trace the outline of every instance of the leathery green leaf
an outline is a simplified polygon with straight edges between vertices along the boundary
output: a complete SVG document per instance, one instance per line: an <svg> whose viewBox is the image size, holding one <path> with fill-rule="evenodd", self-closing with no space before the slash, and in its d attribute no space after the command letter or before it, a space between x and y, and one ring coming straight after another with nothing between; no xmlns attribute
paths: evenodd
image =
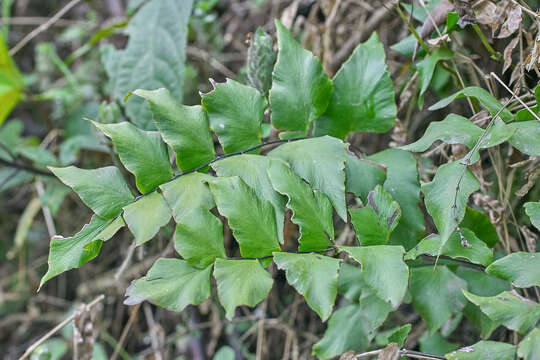
<svg viewBox="0 0 540 360"><path fill-rule="evenodd" d="M53 237L51 241L48 262L48 272L42 277L39 288L41 288L46 281L68 270L79 267L96 257L99 253L102 243L101 239L96 241L96 238L113 220L101 218L97 215L93 215L89 223L84 226L79 232L71 237L66 238L59 236Z"/></svg>
<svg viewBox="0 0 540 360"><path fill-rule="evenodd" d="M215 155L214 146L209 126L208 118L206 113L201 106L186 106L179 103L167 89L163 88L151 91L141 89L134 91L134 94L143 98L148 102L156 126L164 140L176 153L176 162L180 170L185 171L193 169L213 159Z"/></svg>
<svg viewBox="0 0 540 360"><path fill-rule="evenodd" d="M230 227L233 231L234 236L240 246L240 252L243 257L258 257L271 255L272 252L280 250L274 211L271 203L263 198L259 198L254 190L247 185L241 178L235 176L233 177L224 177L214 178L208 181L209 186L220 214L227 217Z"/></svg>
<svg viewBox="0 0 540 360"><path fill-rule="evenodd" d="M307 303L320 317L325 322L331 314L337 294L338 282L338 274L340 267L341 261L327 256L316 254L299 254L274 252L274 261L280 270L285 270L286 274L287 282L297 290L305 298Z"/></svg>
<svg viewBox="0 0 540 360"><path fill-rule="evenodd" d="M198 267L206 267L215 260L213 259L226 256L224 245L222 224L220 220L216 217L208 210L199 206L186 214L178 221L174 237L174 244L175 248L180 255L191 264Z"/></svg>
<svg viewBox="0 0 540 360"><path fill-rule="evenodd" d="M297 136L305 136L314 120L324 113L328 106L332 92L333 86L332 82L323 70L320 60L307 50L303 49L282 23L277 20L275 22L279 49L277 61L272 75L272 87L270 91L270 102L272 109L272 124L278 129L298 131Z"/></svg>
<svg viewBox="0 0 540 360"><path fill-rule="evenodd" d="M216 172L218 176L238 176L249 186L254 189L259 197L267 200L273 205L275 215L279 241L283 243L284 214L285 210L286 198L277 192L273 187L267 172L271 160L264 156L246 154L227 158L214 163L212 167Z"/></svg>
<svg viewBox="0 0 540 360"><path fill-rule="evenodd" d="M214 177L196 172L179 177L171 182L161 185L160 188L167 203L172 211L173 218L177 223L181 221L182 217L191 211L195 208L201 207L209 210L215 206L212 195L206 183L206 182Z"/></svg>
<svg viewBox="0 0 540 360"><path fill-rule="evenodd" d="M353 209L349 210L352 222L360 244L364 246L369 245L383 245L387 244L391 234L398 224L401 216L401 210L398 203L394 201L389 193L382 187L382 186L377 185L375 189L368 194L366 207L358 209Z"/></svg>
<svg viewBox="0 0 540 360"><path fill-rule="evenodd" d="M334 90L327 111L315 123L314 136L329 135L344 139L350 133L355 131L384 133L393 127L397 112L395 101L394 86L386 67L384 48L375 31L366 42L358 45L351 56L342 66L333 79L334 83Z"/></svg>
<svg viewBox="0 0 540 360"><path fill-rule="evenodd" d="M146 300L150 301L158 306L166 308L173 311L181 311L188 305L198 305L205 301L210 295L210 277L212 265L208 266L203 269L198 269L189 265L186 261L180 259L164 258L159 258L152 266L145 276L133 282L126 290L126 298L123 304L130 305L134 305Z"/></svg>
<svg viewBox="0 0 540 360"><path fill-rule="evenodd" d="M230 153L245 150L261 143L262 131L261 126L267 104L266 99L255 89L232 80L228 79L225 83L214 84L214 89L209 93L202 95L202 106L207 111L211 128L216 133L225 153Z"/></svg>
<svg viewBox="0 0 540 360"><path fill-rule="evenodd" d="M264 299L272 288L273 282L271 275L262 267L258 260L226 260L217 258L215 262L214 275L217 282L217 288L219 300L226 310L226 316L229 320L233 318L236 307L245 305L253 307Z"/></svg>
<svg viewBox="0 0 540 360"><path fill-rule="evenodd" d="M162 226L166 225L169 221L171 217L171 212L165 200L162 195L156 191L148 194L148 195L124 207L123 217L128 227L135 237L136 244L140 245L154 237Z"/></svg>
<svg viewBox="0 0 540 360"><path fill-rule="evenodd" d="M440 235L441 243L440 251L464 217L467 201L469 196L480 188L480 183L472 173L466 166L456 161L445 164L439 167L432 182L422 185L421 189L424 194L427 211L431 215Z"/></svg>
<svg viewBox="0 0 540 360"><path fill-rule="evenodd" d="M117 168L112 166L87 170L78 168L73 166L62 168L49 167L50 171L65 184L73 189L79 196L83 202L97 214L104 218L112 218L119 214L124 206L128 204L133 200L133 196L122 176L120 172Z"/></svg>
<svg viewBox="0 0 540 360"><path fill-rule="evenodd" d="M286 163L278 159L270 160L270 166L268 169L268 174L274 188L278 192L288 197L287 207L293 211L291 219L292 222L298 225L300 230L299 247L299 251L311 251L324 249L332 245L332 240L334 236L334 231L332 219L332 207L327 197L318 191L313 192L309 185L305 183L302 179L291 170Z"/></svg>
<svg viewBox="0 0 540 360"><path fill-rule="evenodd" d="M465 213L464 217L460 224L460 227L469 229L474 232L475 236L476 236L490 247L494 246L499 242L499 238L496 230L494 226L487 215L481 212L471 208L467 207Z"/></svg>
<svg viewBox="0 0 540 360"><path fill-rule="evenodd" d="M436 256L440 254L454 258L463 258L468 260L473 263L487 266L493 262L493 253L484 242L477 238L473 232L463 227L461 233L463 240L458 232L454 232L445 244L441 248L441 239L439 235L433 234L422 240L419 244L409 251L405 257L406 260L415 259L422 254L428 254L432 256Z"/></svg>
<svg viewBox="0 0 540 360"><path fill-rule="evenodd" d="M368 193L379 184L383 184L386 178L386 168L382 165L365 159L361 159L351 153L347 153L345 170L346 174L346 193L352 193L361 198L362 201L366 201Z"/></svg>
<svg viewBox="0 0 540 360"><path fill-rule="evenodd" d="M451 59L454 54L450 49L443 47L434 51L430 54L425 56L425 58L417 64L418 71L420 76L421 82L420 96L422 96L426 91L430 83L437 64L440 61Z"/></svg>
<svg viewBox="0 0 540 360"><path fill-rule="evenodd" d="M516 130L512 137L509 140L510 144L523 153L532 156L540 156L540 122L536 120L531 120L533 121L516 122L509 124L508 127Z"/></svg>
<svg viewBox="0 0 540 360"><path fill-rule="evenodd" d="M416 152L422 152L428 149L435 141L440 140L448 144L461 144L465 145L470 149L472 149L478 139L482 134L483 130L468 119L459 115L453 114L449 114L444 120L438 121L430 122L424 134L420 139L413 143L400 147L400 149Z"/></svg>
<svg viewBox="0 0 540 360"><path fill-rule="evenodd" d="M509 329L517 331L524 335L536 322L540 316L540 306L539 304L521 296L513 290L503 292L495 296L489 297L478 296L463 290L463 292L467 299L476 305L493 321L502 323Z"/></svg>
<svg viewBox="0 0 540 360"><path fill-rule="evenodd" d="M309 183L314 190L319 190L327 195L339 216L345 221L347 221L347 216L345 200L345 176L346 144L339 140L328 136L313 138L287 143L271 151L267 156L281 159L290 164L291 168L305 180Z"/></svg>
<svg viewBox="0 0 540 360"><path fill-rule="evenodd" d="M467 288L467 283L462 279L457 276L445 266L437 266L434 271L433 267L421 267L411 269L410 282L409 286L412 299L413 306L427 323L428 330L432 333L439 329L452 315L461 311L466 306L466 300L460 291Z"/></svg>
<svg viewBox="0 0 540 360"><path fill-rule="evenodd" d="M403 256L405 249L401 246L393 246L379 245L377 246L367 246L357 247L343 246L339 247L341 251L345 251L355 260L361 264L362 273L364 281L374 289L376 295L385 301L389 302L394 310L398 307L406 293L409 276L409 269L403 260Z"/></svg>
<svg viewBox="0 0 540 360"><path fill-rule="evenodd" d="M514 345L506 343L491 341L481 341L473 345L465 347L457 350L445 355L446 359L451 360L477 360L481 359L492 360L514 360L516 350Z"/></svg>
<svg viewBox="0 0 540 360"><path fill-rule="evenodd" d="M503 105L487 91L479 87L472 86L465 88L446 98L441 100L430 107L429 110L437 110L445 107L457 98L468 97L474 97L489 111L492 116L494 116L501 111L499 115L501 119L505 122L513 120L514 116L509 110L505 108L503 110Z"/></svg>
<svg viewBox="0 0 540 360"><path fill-rule="evenodd" d="M518 356L526 360L537 360L540 353L540 328L537 327L530 332L526 337L522 339L518 346Z"/></svg>
<svg viewBox="0 0 540 360"><path fill-rule="evenodd" d="M534 225L539 231L540 229L540 202L529 202L524 205L526 214L528 215L533 226Z"/></svg>
<svg viewBox="0 0 540 360"><path fill-rule="evenodd" d="M127 122L112 124L103 124L92 122L96 127L103 131L106 135L112 139L120 159L128 171L135 175L136 183L137 187L142 194L144 194L154 189L158 186L164 183L172 177L173 173L169 160L167 146L162 140L159 132L142 130Z"/></svg>
<svg viewBox="0 0 540 360"><path fill-rule="evenodd" d="M540 286L540 254L536 253L520 252L516 252L499 259L486 268L486 272L493 275L511 282L514 286L522 288L536 286Z"/></svg>
<svg viewBox="0 0 540 360"><path fill-rule="evenodd" d="M397 149L388 149L368 157L368 159L386 166L387 170L387 176L383 186L399 204L402 210L402 216L400 222L396 228L392 233L390 239L391 244L401 245L408 249L415 245L425 235L424 215L419 206L420 200L420 187L416 160L411 153Z"/></svg>

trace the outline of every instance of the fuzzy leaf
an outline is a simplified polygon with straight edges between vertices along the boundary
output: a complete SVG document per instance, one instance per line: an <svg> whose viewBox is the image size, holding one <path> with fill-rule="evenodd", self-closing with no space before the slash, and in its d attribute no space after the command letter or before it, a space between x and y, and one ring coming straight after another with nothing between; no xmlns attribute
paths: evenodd
<svg viewBox="0 0 540 360"><path fill-rule="evenodd" d="M105 133L113 142L120 159L128 171L135 175L137 187L142 194L147 193L168 180L174 175L169 160L167 146L161 139L159 132L142 130L127 122L112 124L102 124L94 122L92 123Z"/></svg>
<svg viewBox="0 0 540 360"><path fill-rule="evenodd" d="M517 331L524 335L536 322L540 316L540 305L532 301L521 296L514 291L506 291L492 297L487 297L477 296L463 289L463 292L467 299L476 305L493 321L502 323L509 329Z"/></svg>
<svg viewBox="0 0 540 360"><path fill-rule="evenodd" d="M345 200L345 176L346 144L339 140L328 136L323 137L313 138L287 143L275 149L268 154L269 157L281 159L290 164L291 168L299 175L310 184L314 190L318 190L327 195L339 216L346 222L347 216ZM332 173L332 177L327 175Z"/></svg>
<svg viewBox="0 0 540 360"><path fill-rule="evenodd" d="M122 176L119 170L115 167L111 166L95 169L86 170L71 166L63 168L48 167L51 171L57 177L65 184L73 189L79 196L83 202L97 214L104 218L112 218L118 215L124 206L128 204L133 200L133 196Z"/></svg>
<svg viewBox="0 0 540 360"><path fill-rule="evenodd" d="M365 246L359 247L341 246L340 250L345 251L355 260L362 265L362 273L364 281L374 289L376 295L386 302L389 302L394 310L398 307L406 293L409 277L409 269L403 261L403 254L406 252L402 246L392 246L381 245L377 246Z"/></svg>
<svg viewBox="0 0 540 360"><path fill-rule="evenodd" d="M287 282L292 286L305 298L307 303L320 317L325 322L331 314L337 294L338 282L338 274L340 267L341 260L317 254L303 254L283 253L277 252L273 254L274 260L279 269L286 271Z"/></svg>
<svg viewBox="0 0 540 360"><path fill-rule="evenodd" d="M221 221L205 208L201 207L197 207L192 210L180 218L177 225L174 237L174 244L175 248L180 255L191 264L197 267L205 267L214 261L215 258L221 258L226 257L223 236L223 230Z"/></svg>
<svg viewBox="0 0 540 360"><path fill-rule="evenodd" d="M412 297L412 302L415 308L427 324L428 330L432 333L441 327L452 315L460 312L466 304L466 300L460 291L467 288L467 283L452 272L445 266L437 266L434 271L433 267L421 267L411 269L410 282L409 286Z"/></svg>
<svg viewBox="0 0 540 360"><path fill-rule="evenodd" d="M286 198L278 193L273 187L267 172L271 161L268 157L248 154L241 155L227 158L214 163L212 167L216 172L218 176L238 176L249 186L255 191L258 197L268 200L273 206L275 215L279 241L283 243L284 214L285 210Z"/></svg>
<svg viewBox="0 0 540 360"><path fill-rule="evenodd" d="M279 193L287 196L288 200L286 205L293 213L291 221L299 226L300 236L298 240L300 244L299 251L311 251L324 249L332 245L331 241L334 237L334 230L332 220L332 207L327 197L318 191L314 191L296 174L282 161L276 159L270 161L270 166L268 169L268 174L274 188Z"/></svg>
<svg viewBox="0 0 540 360"><path fill-rule="evenodd" d="M375 32L365 43L358 45L351 56L342 66L333 79L334 83L334 90L326 113L315 121L314 136L329 135L344 139L350 133L355 131L384 133L393 127L397 112L395 101L394 86L386 68L384 48Z"/></svg>
<svg viewBox="0 0 540 360"><path fill-rule="evenodd" d="M427 211L431 215L440 235L441 243L441 250L464 216L466 206L469 196L480 188L480 183L467 167L456 161L445 164L439 167L432 182L422 185L422 191L424 194Z"/></svg>
<svg viewBox="0 0 540 360"><path fill-rule="evenodd" d="M272 252L280 250L274 211L271 203L264 199L258 197L255 191L247 185L241 178L235 176L233 177L225 177L215 178L208 181L209 186L220 214L227 217L230 227L233 231L234 236L240 246L240 252L243 257L258 257L271 255Z"/></svg>
<svg viewBox="0 0 540 360"><path fill-rule="evenodd" d="M141 89L134 91L134 94L145 99L148 103L153 116L154 122L165 142L173 149L176 154L176 162L180 170L185 171L191 170L213 159L215 154L213 142L206 113L201 106L186 106L179 103L167 89L163 88L151 91Z"/></svg>
<svg viewBox="0 0 540 360"><path fill-rule="evenodd" d="M470 149L472 149L478 139L482 134L483 130L474 124L467 118L454 114L449 114L444 120L436 122L430 122L423 136L415 142L405 146L400 147L400 149L415 152L422 152L428 149L435 141L440 140L448 144L464 144Z"/></svg>
<svg viewBox="0 0 540 360"><path fill-rule="evenodd" d="M522 288L536 286L540 286L540 254L536 253L516 252L499 259L486 268L486 272L493 275L511 282L514 286Z"/></svg>
<svg viewBox="0 0 540 360"><path fill-rule="evenodd" d="M210 276L212 268L211 265L203 269L198 269L191 266L185 261L180 259L164 258L159 258L152 266L145 276L133 282L126 291L125 305L133 305L138 304L146 300L150 301L158 306L166 308L173 311L181 311L188 305L198 305L205 301L210 295Z"/></svg>
<svg viewBox="0 0 540 360"><path fill-rule="evenodd" d="M236 307L245 305L253 307L264 299L272 288L273 282L271 275L262 267L258 260L232 260L216 259L214 272L214 276L217 282L217 288L219 300L226 310L226 316L229 320L233 318Z"/></svg>
<svg viewBox="0 0 540 360"><path fill-rule="evenodd" d="M265 98L255 89L232 80L228 79L225 83L214 84L214 90L202 96L201 102L203 107L208 113L210 126L217 136L223 148L225 153L230 153L244 150L257 145L261 143L262 131L261 126L267 104Z"/></svg>
<svg viewBox="0 0 540 360"><path fill-rule="evenodd" d="M102 61L109 77L112 94L115 99L121 101L131 91L141 88L148 89L167 88L179 102L182 98L184 78L185 48L187 40L187 28L192 6L193 0L152 0L145 3L130 21L125 31L129 38L126 48L122 50L117 50L110 45L102 47ZM127 116L140 128L150 130L154 129L151 114L144 100L136 97L130 97L125 104Z"/></svg>
<svg viewBox="0 0 540 360"><path fill-rule="evenodd" d="M157 192L153 192L142 198L124 207L123 217L130 230L135 237L136 245L140 245L154 237L162 226L165 226L169 221L171 217L171 212L165 200L161 194Z"/></svg>
<svg viewBox="0 0 540 360"><path fill-rule="evenodd" d="M277 32L279 51L272 79L272 87L270 91L270 102L272 109L272 123L277 129L292 130L298 132L297 136L305 136L312 122L325 112L328 106L333 87L332 82L323 70L320 60L308 51L302 48L300 44L296 41L285 26L276 19L275 24Z"/></svg>

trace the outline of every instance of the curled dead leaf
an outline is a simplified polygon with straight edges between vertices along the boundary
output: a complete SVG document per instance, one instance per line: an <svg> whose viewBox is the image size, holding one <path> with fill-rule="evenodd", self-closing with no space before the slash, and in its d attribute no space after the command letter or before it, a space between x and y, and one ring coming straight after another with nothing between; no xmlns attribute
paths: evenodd
<svg viewBox="0 0 540 360"><path fill-rule="evenodd" d="M506 9L506 20L502 26L498 36L498 38L505 38L511 35L519 28L522 18L522 11L521 7L517 4L513 2L508 2Z"/></svg>
<svg viewBox="0 0 540 360"><path fill-rule="evenodd" d="M514 49L519 41L519 37L515 37L506 47L503 54L504 61L503 70L503 75L512 63L512 53Z"/></svg>

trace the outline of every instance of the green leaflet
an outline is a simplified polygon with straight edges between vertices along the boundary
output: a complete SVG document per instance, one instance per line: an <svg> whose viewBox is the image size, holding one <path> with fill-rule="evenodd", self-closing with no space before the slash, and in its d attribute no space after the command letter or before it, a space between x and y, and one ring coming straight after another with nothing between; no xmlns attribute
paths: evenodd
<svg viewBox="0 0 540 360"><path fill-rule="evenodd" d="M162 194L156 191L151 193L144 197L124 207L123 217L128 227L135 237L136 245L140 245L154 237L162 226L165 226L169 221L171 217L171 212Z"/></svg>
<svg viewBox="0 0 540 360"><path fill-rule="evenodd" d="M181 221L184 215L188 214L193 209L201 207L209 210L215 206L213 197L206 183L206 182L214 178L212 176L196 172L190 174L184 175L170 182L161 185L160 188L167 203L172 211L173 218L177 223Z"/></svg>
<svg viewBox="0 0 540 360"><path fill-rule="evenodd" d="M344 139L350 133L355 131L384 133L393 127L397 111L393 84L389 74L386 69L384 49L376 33L371 36L365 43L358 45L351 56L342 66L333 79L334 83L334 90L327 111L315 123L314 136L329 135Z"/></svg>
<svg viewBox="0 0 540 360"><path fill-rule="evenodd" d="M493 275L511 282L516 287L524 288L534 286L540 286L540 254L536 253L516 252L499 259L486 268L486 272Z"/></svg>
<svg viewBox="0 0 540 360"><path fill-rule="evenodd" d="M177 100L181 102L184 79L185 47L187 40L187 26L191 11L193 0L184 0L180 2L175 0L151 0L141 7L130 21L125 31L129 38L126 48L122 50L117 50L110 45L101 47L102 61L109 77L112 94L115 99L121 101L131 91L141 88L147 89L168 88ZM135 97L130 97L125 104L126 112L131 121L141 128L149 130L154 129L151 114L143 99Z"/></svg>
<svg viewBox="0 0 540 360"><path fill-rule="evenodd" d="M450 49L443 47L434 51L430 54L425 56L423 60L418 63L417 66L420 77L421 84L420 95L421 96L426 92L433 76L434 71L436 66L439 61L448 60L452 58L454 54Z"/></svg>
<svg viewBox="0 0 540 360"><path fill-rule="evenodd" d="M277 129L292 130L298 133L294 136L305 136L312 122L324 113L328 106L333 87L332 82L323 70L320 60L312 55L309 51L302 48L280 21L276 20L275 24L277 32L279 50L276 64L274 68L272 79L272 87L270 91L270 102L272 110L272 123Z"/></svg>
<svg viewBox="0 0 540 360"><path fill-rule="evenodd" d="M217 351L212 359L213 360L235 360L235 352L233 348L229 346L225 345L226 346L223 346Z"/></svg>
<svg viewBox="0 0 540 360"><path fill-rule="evenodd" d="M463 292L467 299L476 305L492 320L503 324L509 329L517 331L524 335L536 322L540 316L540 305L528 299L522 297L514 291L506 291L492 297L487 297L477 296L463 289Z"/></svg>
<svg viewBox="0 0 540 360"><path fill-rule="evenodd" d="M125 205L129 204L133 200L133 196L122 176L119 170L115 167L111 166L95 169L87 170L78 168L73 166L62 168L49 167L50 171L65 184L70 187L78 194L82 201L98 215L107 219L117 216Z"/></svg>
<svg viewBox="0 0 540 360"><path fill-rule="evenodd" d="M495 246L499 241L498 235L494 226L487 215L481 212L468 207L467 206L464 217L460 224L460 227L469 229L474 232L475 236L482 240L484 242L490 247Z"/></svg>
<svg viewBox="0 0 540 360"><path fill-rule="evenodd" d="M464 347L446 355L447 360L477 360L481 359L492 360L514 360L516 348L511 344L492 341L481 341L473 345Z"/></svg>
<svg viewBox="0 0 540 360"><path fill-rule="evenodd" d="M526 337L522 339L518 346L518 350L517 355L525 360L537 360L540 353L540 329L537 327L530 332Z"/></svg>
<svg viewBox="0 0 540 360"><path fill-rule="evenodd" d="M314 254L298 254L274 252L274 261L279 269L286 271L287 282L297 290L305 298L307 303L320 317L325 322L331 314L337 294L338 284L338 273L340 268L341 260L322 255Z"/></svg>
<svg viewBox="0 0 540 360"><path fill-rule="evenodd" d="M443 255L455 258L464 258L473 263L487 266L493 262L493 253L484 242L477 238L473 232L465 228L462 228L462 234L467 244L463 244L459 232L454 232L445 244L441 246L441 239L439 235L433 234L425 238L416 246L409 251L405 257L406 260L415 259L422 254L428 254L432 256Z"/></svg>
<svg viewBox="0 0 540 360"><path fill-rule="evenodd" d="M206 94L202 95L201 101L203 108L207 111L211 128L216 133L225 153L229 153L246 150L261 143L262 131L261 126L267 104L266 100L256 89L239 83L233 80L228 79L225 83L213 84L215 89Z"/></svg>
<svg viewBox="0 0 540 360"><path fill-rule="evenodd" d="M515 134L509 139L510 144L516 148L523 153L533 156L540 156L540 122L537 120L531 120L533 121L518 122L512 123L507 126L515 130Z"/></svg>
<svg viewBox="0 0 540 360"><path fill-rule="evenodd" d="M449 114L444 120L436 122L430 122L423 136L415 142L405 146L400 147L400 149L416 152L422 152L428 149L435 140L440 140L448 144L464 144L470 149L472 149L478 139L482 135L483 130L466 118L455 114Z"/></svg>
<svg viewBox="0 0 540 360"><path fill-rule="evenodd" d="M209 126L208 118L206 113L201 106L189 106L181 105L172 95L167 89L162 88L152 91L138 89L132 93L147 100L153 115L154 122L165 142L173 149L176 154L176 162L180 170L185 171L191 170L213 159L215 155L213 142Z"/></svg>
<svg viewBox="0 0 540 360"><path fill-rule="evenodd" d="M119 230L126 225L126 224L122 216L118 216L111 221L96 237L95 240L99 240L106 241L110 240L118 231Z"/></svg>
<svg viewBox="0 0 540 360"><path fill-rule="evenodd" d="M467 202L470 195L480 188L480 183L468 168L456 161L442 165L439 167L432 182L422 185L421 189L424 194L427 211L431 215L440 235L441 243L441 250L464 216Z"/></svg>
<svg viewBox="0 0 540 360"><path fill-rule="evenodd" d="M383 184L386 178L386 168L382 165L377 164L368 160L358 158L358 157L351 153L347 153L345 168L346 176L346 192L354 194L362 199L362 201L366 201L368 193L379 184Z"/></svg>
<svg viewBox="0 0 540 360"><path fill-rule="evenodd" d="M71 237L66 238L59 236L53 237L51 241L48 262L48 272L42 277L38 291L48 280L68 270L79 267L96 257L101 249L102 241L95 239L113 220L101 218L97 215L93 215L89 223L85 225L79 232Z"/></svg>
<svg viewBox="0 0 540 360"><path fill-rule="evenodd" d="M135 281L127 288L126 293L127 298L123 301L125 305L134 305L146 300L150 301L155 304L173 311L182 311L186 306L191 304L196 305L200 304L206 300L210 295L210 277L212 265L208 266L203 269L198 269L191 266L184 260L168 258L159 258L152 266L145 276Z"/></svg>
<svg viewBox="0 0 540 360"><path fill-rule="evenodd" d="M358 304L352 304L344 307L334 312L329 320L327 329L322 339L313 346L312 353L322 359L328 359L348 351L362 352L367 350L375 334L375 330L383 323L391 309L389 304L377 299L369 299Z"/></svg>
<svg viewBox="0 0 540 360"><path fill-rule="evenodd" d="M391 195L380 185L377 185L375 189L368 194L367 199L367 206L363 208L348 210L351 216L351 220L355 229L359 243L363 246L370 245L383 245L387 244L391 234L398 224L401 217L401 210L398 203L392 199Z"/></svg>
<svg viewBox="0 0 540 360"><path fill-rule="evenodd" d="M312 251L324 249L332 245L332 240L334 237L334 231L332 219L332 207L327 197L318 191L314 191L296 174L283 161L277 160L270 160L270 166L268 169L268 174L274 188L280 193L288 197L287 207L293 211L291 221L299 226L300 236L298 240L300 244L299 251Z"/></svg>
<svg viewBox="0 0 540 360"><path fill-rule="evenodd" d="M445 107L457 98L470 97L476 98L489 112L494 117L503 107L503 105L487 91L479 87L472 86L463 89L448 97L439 101L430 107L429 108L431 111L440 109ZM513 115L508 109L504 108L498 116L505 122L508 122L514 119Z"/></svg>
<svg viewBox="0 0 540 360"><path fill-rule="evenodd" d="M421 267L411 269L409 289L412 296L412 302L415 308L427 324L428 330L432 333L441 327L452 315L460 312L466 304L466 301L460 290L467 288L467 283L456 275L445 266L439 266L434 269L433 267Z"/></svg>
<svg viewBox="0 0 540 360"><path fill-rule="evenodd" d="M274 211L271 203L264 199L258 197L255 191L247 185L241 178L235 176L233 177L224 177L214 178L208 181L209 186L220 214L227 217L229 225L233 232L235 238L240 246L240 252L243 257L259 257L271 255L272 252L280 250Z"/></svg>
<svg viewBox="0 0 540 360"><path fill-rule="evenodd" d="M266 96L272 84L272 74L275 62L276 62L276 54L273 48L273 40L271 36L266 33L260 26L255 32L249 46L247 56L247 74L250 84Z"/></svg>
<svg viewBox="0 0 540 360"><path fill-rule="evenodd" d="M494 296L504 291L510 290L510 283L475 269L471 269L464 267L460 267L456 270L456 274L461 278L467 281L469 291L480 296ZM480 330L481 336L484 339L488 339L494 330L499 327L502 323L493 321L481 311L479 307L469 301L463 310L464 315Z"/></svg>
<svg viewBox="0 0 540 360"><path fill-rule="evenodd" d="M377 246L365 246L359 247L341 246L339 249L348 253L351 257L362 265L362 270L363 280L374 289L376 295L385 301L390 303L394 310L398 307L406 293L409 277L409 269L403 260L403 254L406 252L402 246L392 246L381 245Z"/></svg>
<svg viewBox="0 0 540 360"><path fill-rule="evenodd" d="M180 255L191 264L197 267L205 267L212 263L215 258L226 257L223 236L223 227L221 221L209 211L202 207L198 207L187 213L179 219L174 236L174 244L175 248Z"/></svg>
<svg viewBox="0 0 540 360"><path fill-rule="evenodd" d="M443 356L447 353L455 350L459 348L459 345L450 342L446 339L438 331L431 334L428 332L423 333L419 340L419 347L422 352L435 355L439 355Z"/></svg>
<svg viewBox="0 0 540 360"><path fill-rule="evenodd" d="M425 235L424 216L419 206L420 200L420 187L416 160L412 154L403 150L393 149L389 149L368 157L368 159L376 162L382 164L387 167L387 176L383 186L399 204L402 210L402 217L399 224L393 232L390 238L390 243L403 246L408 249L415 245Z"/></svg>
<svg viewBox="0 0 540 360"><path fill-rule="evenodd" d="M516 120L519 122L531 120L535 120L535 117L529 111L529 109L525 108L520 110L516 113ZM536 115L540 114L540 86L536 86L535 90L534 90L536 101L537 102L535 106L531 106L530 109L533 113L538 114Z"/></svg>
<svg viewBox="0 0 540 360"><path fill-rule="evenodd" d="M397 343L399 348L402 348L404 343L407 338L412 326L411 324L407 324L385 331L380 331L376 336L376 342L378 346L385 346L393 342Z"/></svg>
<svg viewBox="0 0 540 360"><path fill-rule="evenodd" d="M217 287L219 300L226 310L226 316L229 320L233 318L236 307L245 305L253 307L264 299L268 294L271 289L273 282L271 275L262 267L258 260L226 260L217 258L215 263L214 276L217 282Z"/></svg>
<svg viewBox="0 0 540 360"><path fill-rule="evenodd" d="M144 194L154 189L168 180L173 176L173 172L169 160L167 147L161 139L159 132L141 130L130 123L126 122L114 124L103 124L91 122L98 128L111 138L114 144L121 161L128 171L135 175L137 187L142 194Z"/></svg>
<svg viewBox="0 0 540 360"><path fill-rule="evenodd" d="M533 226L540 230L540 202L529 202L524 205L526 214L528 215Z"/></svg>
<svg viewBox="0 0 540 360"><path fill-rule="evenodd" d="M273 187L267 172L271 160L267 157L263 156L247 154L227 158L214 163L212 167L216 172L218 176L238 176L249 186L255 191L258 197L268 200L273 206L275 215L279 241L283 243L284 214L285 210L286 198L277 192Z"/></svg>
<svg viewBox="0 0 540 360"><path fill-rule="evenodd" d="M3 37L0 33L0 127L3 122L20 100L22 95L22 91L24 87L23 79L16 65L8 52L8 50Z"/></svg>
<svg viewBox="0 0 540 360"><path fill-rule="evenodd" d="M313 138L287 143L275 149L268 154L269 157L281 159L290 164L291 168L299 175L310 184L314 190L319 190L327 195L339 216L346 222L347 216L345 200L345 176L346 144L339 140L328 136L323 137Z"/></svg>

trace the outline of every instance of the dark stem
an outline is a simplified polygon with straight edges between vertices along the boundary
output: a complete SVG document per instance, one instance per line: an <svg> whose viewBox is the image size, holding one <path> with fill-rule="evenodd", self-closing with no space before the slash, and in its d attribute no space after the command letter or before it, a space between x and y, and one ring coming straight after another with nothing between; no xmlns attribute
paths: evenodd
<svg viewBox="0 0 540 360"><path fill-rule="evenodd" d="M24 170L35 174L37 175L48 176L54 176L51 173L37 168L30 165L23 164L15 161L10 161L0 158L0 164L2 164L8 167L15 168L20 170Z"/></svg>

